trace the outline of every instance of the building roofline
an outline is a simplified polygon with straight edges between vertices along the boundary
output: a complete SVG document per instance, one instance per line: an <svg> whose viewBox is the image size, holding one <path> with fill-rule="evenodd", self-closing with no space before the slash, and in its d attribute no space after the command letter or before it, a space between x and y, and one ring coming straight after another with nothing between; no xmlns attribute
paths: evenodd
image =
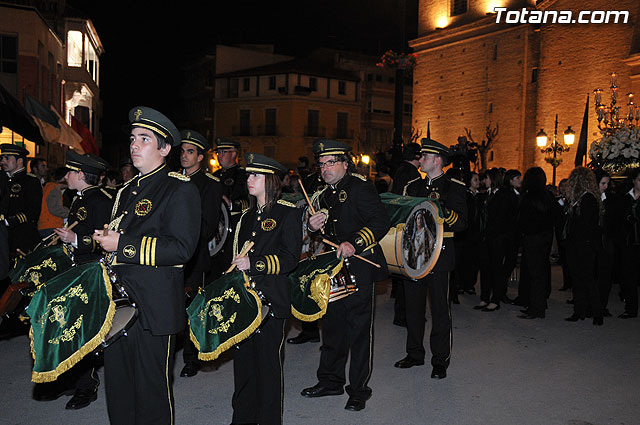
<svg viewBox="0 0 640 425"><path fill-rule="evenodd" d="M323 64L297 59L241 70L216 75L215 79L223 78L242 77L268 75L297 74L302 74L346 80L359 82L360 78L356 76L352 72L334 68L329 68L323 69Z"/></svg>
<svg viewBox="0 0 640 425"><path fill-rule="evenodd" d="M1 2L0 0L0 7L3 7L28 11L34 12L41 20L43 24L47 27L49 31L62 46L64 46L63 42L53 28L49 25L45 19L35 7L24 5L20 5L11 3Z"/></svg>

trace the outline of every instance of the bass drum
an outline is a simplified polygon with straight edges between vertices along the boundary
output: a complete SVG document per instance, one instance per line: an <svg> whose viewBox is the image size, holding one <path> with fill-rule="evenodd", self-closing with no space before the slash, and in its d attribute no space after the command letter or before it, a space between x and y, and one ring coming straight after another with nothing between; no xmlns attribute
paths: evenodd
<svg viewBox="0 0 640 425"><path fill-rule="evenodd" d="M232 231L231 226L230 213L225 203L223 201L221 204L221 209L219 217L218 229L213 238L213 239L208 242L208 247L210 256L216 255L223 247L227 239Z"/></svg>
<svg viewBox="0 0 640 425"><path fill-rule="evenodd" d="M391 219L392 226L385 237L380 242L390 273L415 280L425 277L434 267L439 257L443 242L443 220L439 214L439 206L431 200L388 193L383 193L381 197Z"/></svg>

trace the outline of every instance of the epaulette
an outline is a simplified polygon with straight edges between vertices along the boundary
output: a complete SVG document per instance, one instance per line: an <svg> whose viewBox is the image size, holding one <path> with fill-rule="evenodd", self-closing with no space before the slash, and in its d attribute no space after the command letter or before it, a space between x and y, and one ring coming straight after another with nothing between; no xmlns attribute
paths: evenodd
<svg viewBox="0 0 640 425"><path fill-rule="evenodd" d="M465 183L461 181L454 178L450 178L451 181L457 183L466 187Z"/></svg>
<svg viewBox="0 0 640 425"><path fill-rule="evenodd" d="M101 188L100 191L104 194L110 199L113 199L112 195L108 193L105 189Z"/></svg>
<svg viewBox="0 0 640 425"><path fill-rule="evenodd" d="M169 171L168 176L187 182L190 181L190 177L182 175L181 173L175 172L170 172Z"/></svg>
<svg viewBox="0 0 640 425"><path fill-rule="evenodd" d="M288 207L296 208L296 205L288 201L281 199L280 199L276 202L279 204L284 205Z"/></svg>
<svg viewBox="0 0 640 425"><path fill-rule="evenodd" d="M205 175L211 179L217 182L220 182L220 179L218 177L214 176L211 174L207 172L205 172Z"/></svg>
<svg viewBox="0 0 640 425"><path fill-rule="evenodd" d="M407 189L410 184L418 180L421 180L422 178L423 177L419 177L417 178L416 178L407 182L403 189L403 196L406 196L407 194Z"/></svg>
<svg viewBox="0 0 640 425"><path fill-rule="evenodd" d="M356 173L352 173L351 175L357 178L358 178L363 181L367 181L367 178L364 176L360 174Z"/></svg>
<svg viewBox="0 0 640 425"><path fill-rule="evenodd" d="M25 173L29 176L36 178L39 178L34 174L29 172Z"/></svg>

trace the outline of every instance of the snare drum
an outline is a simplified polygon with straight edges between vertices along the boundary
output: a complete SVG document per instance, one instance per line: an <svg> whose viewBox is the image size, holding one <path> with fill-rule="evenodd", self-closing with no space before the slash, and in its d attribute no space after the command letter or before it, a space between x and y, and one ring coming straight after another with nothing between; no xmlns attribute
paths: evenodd
<svg viewBox="0 0 640 425"><path fill-rule="evenodd" d="M105 339L113 321L116 308L111 292L112 288L110 279L105 265L99 262L90 262L72 268L49 280L37 289L27 309L31 325L30 338L34 363L32 377L33 382L52 382L62 373L72 367L86 355L94 351Z"/></svg>
<svg viewBox="0 0 640 425"><path fill-rule="evenodd" d="M416 197L402 196L390 193L382 193L381 198L391 219L392 226L386 235L380 242L389 270L392 274L415 280L425 277L435 265L439 257L442 246L444 233L443 228L443 220L439 214L439 207L434 201Z"/></svg>
<svg viewBox="0 0 640 425"><path fill-rule="evenodd" d="M208 247L210 256L216 255L223 247L232 230L231 226L230 213L227 207L225 202L221 202L221 210L219 216L219 221L217 230L214 235L213 239L208 242Z"/></svg>
<svg viewBox="0 0 640 425"><path fill-rule="evenodd" d="M250 287L248 277L243 273L236 272L225 275L209 284L196 295L187 310L190 332L190 338L199 352L198 357L202 360L214 360L223 352L236 345L250 336L268 316L269 312L268 306L263 304L259 294Z"/></svg>
<svg viewBox="0 0 640 425"><path fill-rule="evenodd" d="M118 281L115 273L109 265L104 260L100 260L106 269L112 284L112 297L115 304L115 313L112 321L112 325L98 349L102 350L112 344L122 336L127 336L127 332L138 318L138 310L135 305L130 299L123 285Z"/></svg>
<svg viewBox="0 0 640 425"><path fill-rule="evenodd" d="M329 302L337 301L354 293L358 290L355 277L354 275L350 273L348 268L349 264L349 260L345 258L343 266L335 276L331 280L331 286L329 298Z"/></svg>

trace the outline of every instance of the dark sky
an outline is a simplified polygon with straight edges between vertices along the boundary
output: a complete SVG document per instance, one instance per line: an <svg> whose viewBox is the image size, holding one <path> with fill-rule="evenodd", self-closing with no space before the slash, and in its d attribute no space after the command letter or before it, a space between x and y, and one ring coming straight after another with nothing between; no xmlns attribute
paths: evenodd
<svg viewBox="0 0 640 425"><path fill-rule="evenodd" d="M122 139L120 126L127 123L127 111L135 105L146 105L168 112L175 106L177 90L181 83L180 67L182 61L206 51L216 44L253 43L273 43L277 53L302 56L314 48L322 46L355 50L378 55L390 48L397 49L401 42L402 25L401 0L332 0L313 2L304 0L258 1L236 0L155 0L103 1L67 0L68 4L87 14L94 23L105 49L101 59L101 95L104 103L103 124L103 139L106 145L113 139ZM406 0L406 19L405 30L408 40L415 35L417 0Z"/></svg>

